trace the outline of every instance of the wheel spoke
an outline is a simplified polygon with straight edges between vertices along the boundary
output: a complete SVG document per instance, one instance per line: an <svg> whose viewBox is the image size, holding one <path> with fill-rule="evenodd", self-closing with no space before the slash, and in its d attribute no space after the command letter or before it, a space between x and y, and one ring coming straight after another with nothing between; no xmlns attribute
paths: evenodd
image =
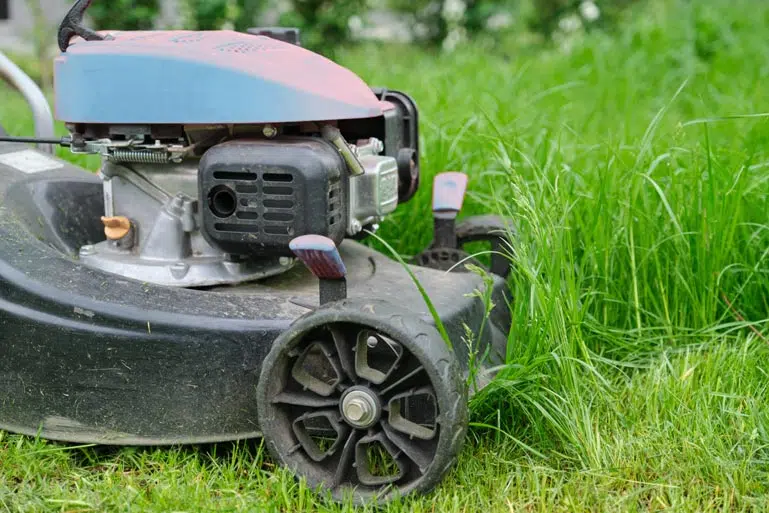
<svg viewBox="0 0 769 513"><path fill-rule="evenodd" d="M357 382L357 377L355 373L354 362L352 354L353 345L346 340L343 333L340 328L332 326L328 328L331 333L334 343L337 355L342 369L348 379L355 383Z"/></svg>
<svg viewBox="0 0 769 513"><path fill-rule="evenodd" d="M341 485L352 468L354 459L356 445L363 432L359 431L353 430L349 435L342 449L335 473L334 480L331 488L335 488Z"/></svg>
<svg viewBox="0 0 769 513"><path fill-rule="evenodd" d="M272 400L272 403L306 407L313 408L327 408L336 406L338 403L338 398L322 397L310 392L283 391L275 396Z"/></svg>
<svg viewBox="0 0 769 513"><path fill-rule="evenodd" d="M385 420L381 422L384 433L391 442L404 454L417 465L420 473L423 475L427 468L433 460L433 456L429 451L417 446L415 442L395 431Z"/></svg>
<svg viewBox="0 0 769 513"><path fill-rule="evenodd" d="M397 390L401 386L405 384L421 372L424 371L424 367L422 365L418 365L417 367L381 391L379 395L385 396L393 391Z"/></svg>

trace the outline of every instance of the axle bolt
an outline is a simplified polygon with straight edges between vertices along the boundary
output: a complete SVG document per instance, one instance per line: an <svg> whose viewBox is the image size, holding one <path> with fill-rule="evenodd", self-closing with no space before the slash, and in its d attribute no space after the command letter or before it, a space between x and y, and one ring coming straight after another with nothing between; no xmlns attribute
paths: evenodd
<svg viewBox="0 0 769 513"><path fill-rule="evenodd" d="M381 407L377 398L373 393L364 387L353 387L346 392L341 401L341 412L347 423L356 428L367 428L377 422L381 414Z"/></svg>
<svg viewBox="0 0 769 513"><path fill-rule="evenodd" d="M365 417L369 415L369 413L367 410L367 404L363 400L357 399L351 399L346 406L345 413L349 419L356 422L361 421Z"/></svg>

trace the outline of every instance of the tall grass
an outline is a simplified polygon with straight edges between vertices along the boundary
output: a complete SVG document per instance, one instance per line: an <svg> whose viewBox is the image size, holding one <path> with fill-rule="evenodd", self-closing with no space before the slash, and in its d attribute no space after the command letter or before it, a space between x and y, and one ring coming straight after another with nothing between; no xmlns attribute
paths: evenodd
<svg viewBox="0 0 769 513"><path fill-rule="evenodd" d="M366 67L373 79L416 91L417 100L426 112L427 176L445 169L463 169L471 175L472 213L491 209L509 216L517 225L514 321L508 352L508 369L473 403L477 423L494 425L518 440L532 458L547 453L558 468L613 472L623 460L627 433L619 434L629 422L648 423L649 433L630 445L641 451L672 450L671 444L682 443L668 465L703 465L701 478L694 466L691 477L745 494L757 489L740 486L765 472L766 418L760 411L764 400L769 286L767 143L769 102L760 83L766 80L769 49L764 41L769 5L758 1L716 2L653 2L633 12L625 28L613 36L594 34L576 43L567 54L555 48L532 56L524 46L509 55L479 55L475 49L428 64L416 54L387 65ZM426 190L415 203L382 229L408 253L426 242L428 230L400 231L423 218ZM628 397L637 386L648 405ZM684 446L696 436L697 452ZM744 459L757 451L763 457Z"/></svg>
<svg viewBox="0 0 769 513"><path fill-rule="evenodd" d="M767 405L769 270L769 119L767 27L769 4L760 0L651 1L638 4L615 34L592 33L575 42L568 51L511 40L491 50L470 46L450 55L435 56L413 49L369 46L340 53L341 61L371 83L410 92L422 109L423 187L377 233L403 255L412 255L430 241L429 182L441 170L463 170L471 176L465 214L496 212L510 217L516 225L515 271L510 283L515 297L506 366L497 379L472 399L472 440L461 462L435 496L392 505L389 510L434 511L763 510L769 508L769 417ZM20 484L20 504L38 504L31 496L82 500L92 506L117 504L130 495L135 504L197 509L252 504L255 509L328 509L252 449L213 459L204 452L157 451L137 460L131 451L95 456L93 460L37 455L39 441L5 435L0 442L0 473ZM192 484L191 478L223 492L206 495ZM139 490L134 496L115 488L127 484Z"/></svg>

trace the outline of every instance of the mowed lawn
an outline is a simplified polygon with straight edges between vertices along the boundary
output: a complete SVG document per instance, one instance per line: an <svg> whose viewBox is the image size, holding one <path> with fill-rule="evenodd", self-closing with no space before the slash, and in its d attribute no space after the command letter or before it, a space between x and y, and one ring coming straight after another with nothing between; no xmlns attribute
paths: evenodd
<svg viewBox="0 0 769 513"><path fill-rule="evenodd" d="M512 286L515 298L507 364L497 380L471 400L473 426L460 462L433 494L388 505L383 511L544 511L769 511L769 327L769 37L769 3L762 0L644 1L614 33L591 32L563 50L512 38L490 48L469 44L448 56L407 48L359 48L342 52L341 61L371 83L411 92L421 106L424 187L383 226L379 234L407 256L430 241L429 205L431 176L442 170L461 170L471 175L466 214L492 210L515 219L519 233ZM170 449L75 447L0 432L0 511L351 511L320 499L264 455L260 442ZM32 133L21 101L1 90L0 120L15 136Z"/></svg>

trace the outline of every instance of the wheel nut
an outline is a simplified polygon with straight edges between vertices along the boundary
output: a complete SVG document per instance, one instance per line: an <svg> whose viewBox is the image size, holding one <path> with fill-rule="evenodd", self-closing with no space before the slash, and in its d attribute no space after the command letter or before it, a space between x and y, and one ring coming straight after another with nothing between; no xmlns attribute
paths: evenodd
<svg viewBox="0 0 769 513"><path fill-rule="evenodd" d="M347 404L345 411L346 414L349 419L355 421L360 421L366 414L366 406L362 401L358 399L354 399Z"/></svg>
<svg viewBox="0 0 769 513"><path fill-rule="evenodd" d="M362 387L357 387L349 390L342 399L341 406L341 412L345 420L354 427L359 428L366 428L374 424L379 418L381 414L381 408L378 400L372 392Z"/></svg>

